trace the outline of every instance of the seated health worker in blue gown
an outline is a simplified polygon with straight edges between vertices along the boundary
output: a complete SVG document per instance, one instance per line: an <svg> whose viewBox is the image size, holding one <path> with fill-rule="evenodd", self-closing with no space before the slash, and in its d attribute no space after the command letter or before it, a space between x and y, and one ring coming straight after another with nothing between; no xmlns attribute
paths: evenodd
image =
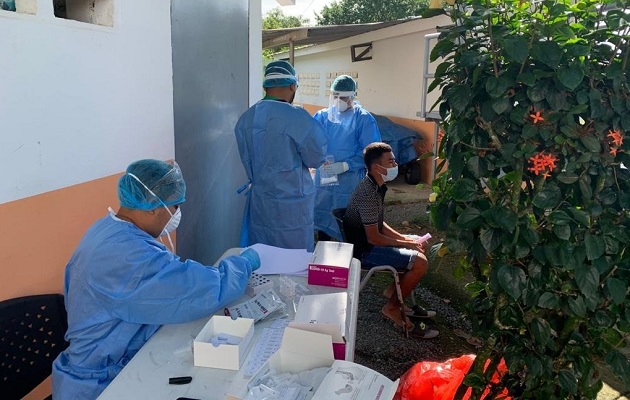
<svg viewBox="0 0 630 400"><path fill-rule="evenodd" d="M177 164L154 160L141 160L131 164L118 182L118 195L121 206L116 214L111 208L108 215L94 223L85 234L66 267L64 289L68 321L66 339L70 346L58 356L53 364L53 395L56 400L96 399L99 395L162 324L182 323L211 315L218 309L240 297L252 272L261 265L256 251L247 250L239 256L228 257L214 267L189 260L183 261L158 240L159 236L167 235L177 227L181 216L179 205L185 201L186 186Z"/></svg>
<svg viewBox="0 0 630 400"><path fill-rule="evenodd" d="M324 127L328 142L327 155L332 156L335 162L323 166L317 170L315 179L316 187L315 212L315 226L320 240L328 240L332 237L338 240L342 239L337 223L332 214L332 210L346 207L355 188L366 175L366 168L363 159L363 149L371 143L381 142L381 135L376 121L372 115L355 101L356 89L356 82L349 75L341 75L334 80L330 88L331 94L328 108L318 111L314 116ZM331 186L322 181L322 171L329 177L336 176L337 182Z"/></svg>
<svg viewBox="0 0 630 400"><path fill-rule="evenodd" d="M241 115L234 130L241 160L251 185L245 208L240 246L244 247L257 243L292 249L314 250L314 213L315 189L309 168L316 168L324 163L326 151L326 136L320 123L314 120L308 112L301 108L292 105L298 86L296 71L287 61L273 61L266 66L263 85L266 96Z"/></svg>

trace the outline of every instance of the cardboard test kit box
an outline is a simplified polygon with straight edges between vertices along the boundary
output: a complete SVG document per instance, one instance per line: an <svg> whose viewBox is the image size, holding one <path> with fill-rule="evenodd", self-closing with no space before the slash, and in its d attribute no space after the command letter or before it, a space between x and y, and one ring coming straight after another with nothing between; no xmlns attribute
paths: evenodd
<svg viewBox="0 0 630 400"><path fill-rule="evenodd" d="M398 385L398 381L394 382L377 372L361 365L346 361L333 359L331 335L323 334L287 327L282 340L280 349L266 362L248 384L248 389L258 385L265 376L272 372L277 374L288 373L295 374L315 368L324 367L330 367L330 370L314 393L312 400L356 399L367 400L392 400Z"/></svg>
<svg viewBox="0 0 630 400"><path fill-rule="evenodd" d="M348 282L349 270L352 259L353 251L353 245L348 243L338 242L319 241L316 246L312 260L309 264L308 269L308 284L344 288L348 288Z"/></svg>
<svg viewBox="0 0 630 400"><path fill-rule="evenodd" d="M254 320L249 318L238 318L234 320L226 316L216 316L212 316L194 340L193 347L194 365L200 367L207 367L234 370L239 370L243 362L247 355L247 351L253 337L254 329ZM212 337L220 334L227 334L241 338L240 343L236 344L221 344L215 347L212 343Z"/></svg>
<svg viewBox="0 0 630 400"><path fill-rule="evenodd" d="M314 295L305 295L300 298L294 320L289 326L303 330L330 335L332 339L333 350L335 359L344 360L346 355L346 350L345 335L347 331L347 319L346 315L348 306L348 297L346 292Z"/></svg>

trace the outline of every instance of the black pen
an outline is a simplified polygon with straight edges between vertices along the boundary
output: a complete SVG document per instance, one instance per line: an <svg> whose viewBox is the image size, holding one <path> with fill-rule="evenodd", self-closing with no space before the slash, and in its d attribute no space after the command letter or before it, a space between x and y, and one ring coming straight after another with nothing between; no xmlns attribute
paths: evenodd
<svg viewBox="0 0 630 400"><path fill-rule="evenodd" d="M178 385L187 384L191 382L192 381L192 377L190 376L184 376L180 377L173 377L169 378L169 384Z"/></svg>

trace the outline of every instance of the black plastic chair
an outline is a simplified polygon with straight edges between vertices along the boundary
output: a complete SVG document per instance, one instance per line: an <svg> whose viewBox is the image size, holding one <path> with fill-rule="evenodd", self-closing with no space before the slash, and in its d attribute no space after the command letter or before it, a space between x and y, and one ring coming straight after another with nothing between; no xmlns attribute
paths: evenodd
<svg viewBox="0 0 630 400"><path fill-rule="evenodd" d="M387 272L391 273L394 279L394 284L397 296L401 306L401 313L403 320L405 316L404 305L404 300L401 289L400 284L399 271L389 265L382 265L380 266L376 266L368 269L362 267L362 270L366 271L366 274L363 278L360 283L359 291L362 291L367 284L372 275L377 272ZM347 238L345 228L345 218L346 208L333 209L333 215L337 223L344 242L350 243ZM415 298L412 293L411 297L412 304L416 305ZM407 336L408 334L406 327L402 328Z"/></svg>
<svg viewBox="0 0 630 400"><path fill-rule="evenodd" d="M19 400L35 388L51 374L53 361L69 344L63 339L67 329L67 315L65 309L63 296L59 294L47 294L16 298L0 302L0 391L2 399L9 400Z"/></svg>

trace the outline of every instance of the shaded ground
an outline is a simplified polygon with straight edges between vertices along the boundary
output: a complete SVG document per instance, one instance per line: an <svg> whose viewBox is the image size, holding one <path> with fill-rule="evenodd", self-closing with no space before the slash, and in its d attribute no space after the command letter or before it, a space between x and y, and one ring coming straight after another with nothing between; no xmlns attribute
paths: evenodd
<svg viewBox="0 0 630 400"><path fill-rule="evenodd" d="M392 379L397 379L418 361L443 361L447 359L474 352L475 348L464 339L454 334L455 329L470 333L470 324L464 317L463 306L470 300L464 289L464 284L472 280L469 276L457 281L453 276L453 271L459 261L453 257L442 261L439 265L435 263L431 265L427 274L416 291L416 301L428 309L435 310L438 314L429 325L441 333L437 338L428 340L405 338L403 332L381 316L381 309L386 300L382 295L384 289L393 281L389 273L378 274L372 278L360 296L355 361L378 371ZM429 226L426 210L427 202L386 205L386 223L402 233L423 233L429 232L435 237L429 242L432 244L438 241L437 235Z"/></svg>

